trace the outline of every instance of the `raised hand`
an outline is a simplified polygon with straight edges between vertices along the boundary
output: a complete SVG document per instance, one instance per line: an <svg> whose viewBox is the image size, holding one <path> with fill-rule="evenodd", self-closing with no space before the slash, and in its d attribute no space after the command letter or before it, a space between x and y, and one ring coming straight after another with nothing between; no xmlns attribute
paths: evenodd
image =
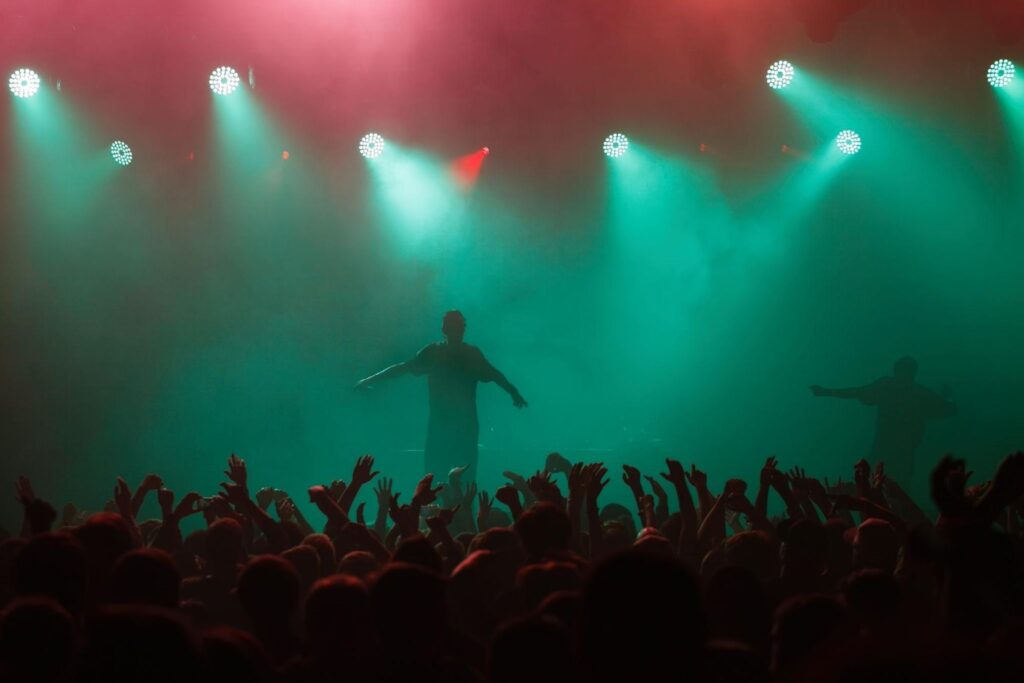
<svg viewBox="0 0 1024 683"><path fill-rule="evenodd" d="M636 468L627 464L622 464L623 474L623 481L634 494L635 497L639 499L643 494L640 471Z"/></svg>
<svg viewBox="0 0 1024 683"><path fill-rule="evenodd" d="M819 397L825 395L825 390L822 386L818 385L811 385L809 388L813 395Z"/></svg>
<svg viewBox="0 0 1024 683"><path fill-rule="evenodd" d="M466 515L472 518L473 506L477 499L478 487L475 482L470 482L454 505L450 505L446 507L453 507L457 506L461 507Z"/></svg>
<svg viewBox="0 0 1024 683"><path fill-rule="evenodd" d="M344 494L347 488L346 484L343 480L335 479L327 487L329 495L336 501L340 500Z"/></svg>
<svg viewBox="0 0 1024 683"><path fill-rule="evenodd" d="M275 490L270 487L263 487L256 492L255 496L255 500L258 506L263 510L267 510L274 501L275 499Z"/></svg>
<svg viewBox="0 0 1024 683"><path fill-rule="evenodd" d="M643 478L647 480L650 487L651 487L653 494L658 500L658 501L667 500L667 494L664 488L657 479L649 475L643 475Z"/></svg>
<svg viewBox="0 0 1024 683"><path fill-rule="evenodd" d="M551 452L546 456L545 465L545 471L553 473L558 472L565 473L569 473L573 465L563 456L556 452Z"/></svg>
<svg viewBox="0 0 1024 683"><path fill-rule="evenodd" d="M599 495L610 482L610 479L606 479L608 471L602 462L588 464L586 479L587 494L595 498Z"/></svg>
<svg viewBox="0 0 1024 683"><path fill-rule="evenodd" d="M366 503L361 501L356 510L356 521L358 525L366 526L365 511Z"/></svg>
<svg viewBox="0 0 1024 683"><path fill-rule="evenodd" d="M247 468L244 460L233 453L228 459L228 469L224 472L225 476L231 480L235 484L243 488L247 488Z"/></svg>
<svg viewBox="0 0 1024 683"><path fill-rule="evenodd" d="M493 507L493 500L485 490L479 493L478 499L477 520L478 530L483 531L487 520Z"/></svg>
<svg viewBox="0 0 1024 683"><path fill-rule="evenodd" d="M509 470L507 470L503 472L503 476L510 481L513 486L520 490L528 489L526 478L519 474Z"/></svg>
<svg viewBox="0 0 1024 683"><path fill-rule="evenodd" d="M166 520L173 516L173 506L175 498L174 492L166 488L161 488L157 490L157 500L162 512L163 518Z"/></svg>
<svg viewBox="0 0 1024 683"><path fill-rule="evenodd" d="M562 505L562 496L560 491L555 483L551 481L549 473L537 471L527 482L529 490L533 493L537 500L542 501L550 502L558 505Z"/></svg>
<svg viewBox="0 0 1024 683"><path fill-rule="evenodd" d="M392 494L393 480L389 478L381 478L374 489L374 493L376 494L379 509L387 509L391 503Z"/></svg>
<svg viewBox="0 0 1024 683"><path fill-rule="evenodd" d="M221 483L220 486L224 489L223 494L224 498L237 510L242 511L250 502L247 489L242 485L235 483Z"/></svg>
<svg viewBox="0 0 1024 683"><path fill-rule="evenodd" d="M670 459L665 460L668 469L668 473L661 473L661 476L678 488L681 487L685 488L687 477L682 465L678 460Z"/></svg>
<svg viewBox="0 0 1024 683"><path fill-rule="evenodd" d="M759 480L762 487L766 487L770 485L777 472L777 458L774 456L769 456L766 460L764 465L761 470Z"/></svg>
<svg viewBox="0 0 1024 683"><path fill-rule="evenodd" d="M519 505L519 491L512 485L504 485L497 490L495 494L495 499L510 507L515 505Z"/></svg>
<svg viewBox="0 0 1024 683"><path fill-rule="evenodd" d="M64 505L61 512L60 527L65 527L76 526L79 515L79 511L73 502L69 502Z"/></svg>
<svg viewBox="0 0 1024 683"><path fill-rule="evenodd" d="M25 476L19 476L15 482L15 495L18 502L24 506L26 506L33 502L36 498L30 479Z"/></svg>
<svg viewBox="0 0 1024 683"><path fill-rule="evenodd" d="M805 470L798 467L793 467L787 474L788 481L793 492L803 498L809 497L810 493L810 488L807 482Z"/></svg>
<svg viewBox="0 0 1024 683"><path fill-rule="evenodd" d="M457 505L452 508L439 508L436 515L431 516L426 519L426 523L428 527L435 531L438 526L448 527L454 519L461 506Z"/></svg>
<svg viewBox="0 0 1024 683"><path fill-rule="evenodd" d="M518 391L517 391L511 396L513 404L515 408L520 409L528 407L528 403L526 401Z"/></svg>
<svg viewBox="0 0 1024 683"><path fill-rule="evenodd" d="M296 514L296 507L293 501L289 498L275 500L275 508L279 520L283 522L293 520Z"/></svg>
<svg viewBox="0 0 1024 683"><path fill-rule="evenodd" d="M433 474L426 474L418 483L414 492L412 503L415 506L421 507L434 502L437 498L438 493L443 489L443 484L432 488L433 478Z"/></svg>
<svg viewBox="0 0 1024 683"><path fill-rule="evenodd" d="M126 519L133 519L131 504L132 494L127 484L123 478L118 477L114 490L114 501L121 515Z"/></svg>
<svg viewBox="0 0 1024 683"><path fill-rule="evenodd" d="M398 501L400 494L395 494L390 501L389 509L389 513L393 521L403 535L406 536L414 534L418 532L418 515L417 508L412 505L400 505Z"/></svg>
<svg viewBox="0 0 1024 683"><path fill-rule="evenodd" d="M882 489L883 486L887 479L885 472L884 461L878 461L871 479L871 487L874 489Z"/></svg>
<svg viewBox="0 0 1024 683"><path fill-rule="evenodd" d="M689 482L696 489L702 489L707 487L707 474L704 472L697 469L695 464L691 464L691 471L686 475ZM652 478L648 477L652 482L654 482Z"/></svg>
<svg viewBox="0 0 1024 683"><path fill-rule="evenodd" d="M352 480L352 485L362 485L367 483L377 477L380 472L373 471L374 459L372 455L363 455L357 459L356 463L353 469Z"/></svg>
<svg viewBox="0 0 1024 683"><path fill-rule="evenodd" d="M865 490L870 489L870 466L866 459L862 458L854 464L854 482L858 490Z"/></svg>
<svg viewBox="0 0 1024 683"><path fill-rule="evenodd" d="M200 493L192 491L188 493L180 500L173 513L178 520L197 513L200 511L198 504L203 498Z"/></svg>
<svg viewBox="0 0 1024 683"><path fill-rule="evenodd" d="M151 490L155 491L161 489L164 485L164 484L160 476L151 473L146 475L138 488L145 490Z"/></svg>

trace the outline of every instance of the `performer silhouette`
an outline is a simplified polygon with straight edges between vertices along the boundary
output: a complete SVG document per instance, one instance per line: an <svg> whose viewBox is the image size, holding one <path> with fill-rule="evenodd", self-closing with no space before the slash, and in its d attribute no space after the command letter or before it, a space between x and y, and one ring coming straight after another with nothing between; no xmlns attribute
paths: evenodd
<svg viewBox="0 0 1024 683"><path fill-rule="evenodd" d="M471 480L476 474L479 429L476 401L476 387L478 382L494 382L509 394L516 408L527 408L527 403L519 392L498 369L489 363L479 349L463 342L466 326L465 318L460 311L447 311L443 319L442 331L446 341L430 344L418 352L414 358L391 366L358 382L356 388L367 388L380 381L408 374L428 376L429 403L429 415L425 453L426 472L432 473L439 478L446 476L450 469L457 466L468 466L468 471L463 476L463 480Z"/></svg>
<svg viewBox="0 0 1024 683"><path fill-rule="evenodd" d="M912 357L903 357L895 362L893 376L883 377L865 386L841 389L830 389L815 385L809 387L814 395L859 400L866 405L877 407L876 431L870 454L872 459L885 461L886 474L904 486L909 486L913 475L914 455L921 442L927 422L955 414L956 406L941 395L915 382L917 363Z"/></svg>

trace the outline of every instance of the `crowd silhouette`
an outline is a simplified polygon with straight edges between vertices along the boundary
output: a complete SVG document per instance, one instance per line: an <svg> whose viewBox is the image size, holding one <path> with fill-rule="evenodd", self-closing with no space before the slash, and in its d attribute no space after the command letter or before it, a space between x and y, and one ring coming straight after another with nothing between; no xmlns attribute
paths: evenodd
<svg viewBox="0 0 1024 683"><path fill-rule="evenodd" d="M372 456L359 457L348 479L307 489L321 518L307 520L287 493L268 487L253 491L246 462L232 455L218 496L175 495L157 475L148 475L134 491L119 477L106 511L85 515L69 504L59 513L22 477L15 486L25 513L21 532L0 542L0 681L741 681L1020 680L1024 670L1024 576L1021 553L1024 452L1008 456L984 483L971 484L967 463L946 455L934 467L929 482L938 517L932 521L879 463L856 462L848 481L820 481L769 457L750 483L735 477L714 493L699 466L668 459L664 474L623 466L621 479L636 507L600 503L612 478L602 463L573 463L553 452L532 477L506 472L508 483L494 492L481 491L462 468L422 479L411 493L400 493L375 470ZM139 510L148 494L156 495L161 519L139 519ZM181 522L193 514L206 519L199 529L183 536ZM771 496L778 496L785 514L769 516Z"/></svg>

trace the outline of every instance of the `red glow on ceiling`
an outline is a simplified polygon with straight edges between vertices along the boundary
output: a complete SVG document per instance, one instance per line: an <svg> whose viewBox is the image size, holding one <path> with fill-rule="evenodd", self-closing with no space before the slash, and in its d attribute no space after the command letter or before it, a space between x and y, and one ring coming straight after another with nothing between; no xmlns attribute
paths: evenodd
<svg viewBox="0 0 1024 683"><path fill-rule="evenodd" d="M283 160L288 160L290 156L290 154L288 150L283 150L281 156Z"/></svg>
<svg viewBox="0 0 1024 683"><path fill-rule="evenodd" d="M463 187L467 188L474 185L480 173L484 158L491 152L488 147L483 147L476 151L458 158L452 162L451 169L456 181Z"/></svg>
<svg viewBox="0 0 1024 683"><path fill-rule="evenodd" d="M792 147L784 143L781 147L781 153L790 156L794 157L798 159L805 160L808 158L808 154L798 149Z"/></svg>

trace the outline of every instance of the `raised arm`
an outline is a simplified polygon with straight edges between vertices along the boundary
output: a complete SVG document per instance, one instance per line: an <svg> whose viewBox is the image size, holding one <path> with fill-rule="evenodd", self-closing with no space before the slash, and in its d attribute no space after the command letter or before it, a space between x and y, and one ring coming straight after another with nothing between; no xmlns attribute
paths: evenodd
<svg viewBox="0 0 1024 683"><path fill-rule="evenodd" d="M401 362L392 365L382 370L359 381L356 385L357 389L368 388L374 384L384 380L392 379L410 373L409 362Z"/></svg>
<svg viewBox="0 0 1024 683"><path fill-rule="evenodd" d="M864 400L866 398L870 385L860 387L846 388L828 388L817 385L813 385L809 388L815 396L822 397L827 397Z"/></svg>

